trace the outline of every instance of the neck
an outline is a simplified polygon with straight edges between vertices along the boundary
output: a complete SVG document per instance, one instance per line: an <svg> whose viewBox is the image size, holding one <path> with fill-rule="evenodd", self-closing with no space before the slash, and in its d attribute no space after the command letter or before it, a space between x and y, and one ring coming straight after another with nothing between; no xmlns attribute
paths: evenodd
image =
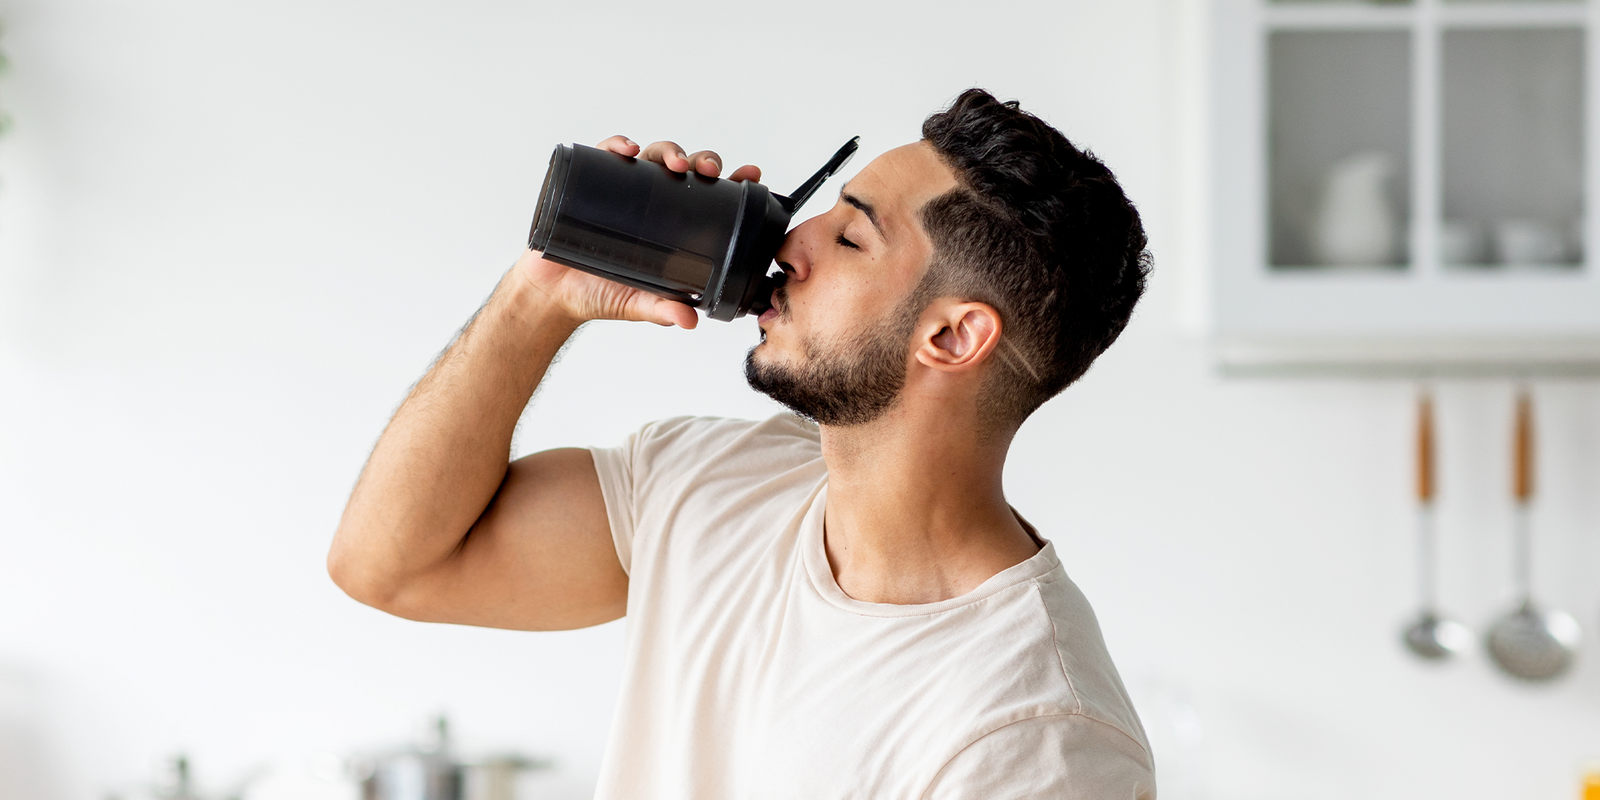
<svg viewBox="0 0 1600 800"><path fill-rule="evenodd" d="M899 402L882 417L866 425L822 428L822 446L830 476L824 521L825 546L836 582L849 597L869 602L911 604L935 602L967 593L995 574L1034 555L1039 547L1005 502L1001 475L1011 435L981 437L975 419L956 419L937 413L919 415Z"/></svg>

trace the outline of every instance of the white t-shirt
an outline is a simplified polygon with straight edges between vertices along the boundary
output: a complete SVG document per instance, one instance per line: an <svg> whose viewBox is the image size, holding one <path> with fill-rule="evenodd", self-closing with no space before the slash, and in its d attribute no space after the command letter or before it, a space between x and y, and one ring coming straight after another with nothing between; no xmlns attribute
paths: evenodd
<svg viewBox="0 0 1600 800"><path fill-rule="evenodd" d="M601 800L652 798L833 800L847 798L1154 798L1153 766L1143 730L1104 645L1093 611L1062 568L1051 545L958 598L922 605L875 604L851 599L835 583L822 544L827 475L816 428L787 413L761 422L681 417L648 425L619 448L592 450L621 564L629 573L626 674L597 794Z"/></svg>

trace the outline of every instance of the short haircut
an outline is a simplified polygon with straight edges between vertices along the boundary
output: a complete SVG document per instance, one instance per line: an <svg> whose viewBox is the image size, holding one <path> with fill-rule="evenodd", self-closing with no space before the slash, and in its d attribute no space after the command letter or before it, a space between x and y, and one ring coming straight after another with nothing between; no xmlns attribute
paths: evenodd
<svg viewBox="0 0 1600 800"><path fill-rule="evenodd" d="M1001 102L982 89L968 89L947 108L926 118L921 133L956 175L959 187L925 204L921 219L934 247L927 273L915 294L925 299L953 295L991 305L1001 314L1002 338L984 388L985 425L1014 428L1046 401L1082 376L1096 357L1119 337L1144 289L1152 263L1139 214L1110 171L1096 156L1075 146L1047 123L1021 109L1016 101Z"/></svg>

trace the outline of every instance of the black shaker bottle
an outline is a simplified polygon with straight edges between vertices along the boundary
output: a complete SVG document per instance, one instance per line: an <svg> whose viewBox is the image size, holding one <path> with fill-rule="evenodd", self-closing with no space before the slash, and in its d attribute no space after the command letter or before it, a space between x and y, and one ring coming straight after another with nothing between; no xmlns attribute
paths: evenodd
<svg viewBox="0 0 1600 800"><path fill-rule="evenodd" d="M550 260L702 309L710 318L727 321L743 314L759 314L770 307L770 293L783 282L783 273L766 275L795 211L855 153L860 137L854 137L838 150L825 166L787 197L773 193L761 183L704 177L693 172L676 173L659 164L581 145L557 145L547 172L530 233L529 246Z"/></svg>

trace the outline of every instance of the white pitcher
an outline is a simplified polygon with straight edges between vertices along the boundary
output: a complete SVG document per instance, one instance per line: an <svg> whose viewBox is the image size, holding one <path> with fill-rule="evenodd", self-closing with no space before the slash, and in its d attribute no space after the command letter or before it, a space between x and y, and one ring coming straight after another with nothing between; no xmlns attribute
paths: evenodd
<svg viewBox="0 0 1600 800"><path fill-rule="evenodd" d="M1388 154L1380 151L1361 151L1334 163L1329 169L1325 180L1321 204L1315 222L1312 239L1313 253L1319 263L1331 265L1383 265L1395 263L1398 223L1386 189L1394 171L1394 161Z"/></svg>

